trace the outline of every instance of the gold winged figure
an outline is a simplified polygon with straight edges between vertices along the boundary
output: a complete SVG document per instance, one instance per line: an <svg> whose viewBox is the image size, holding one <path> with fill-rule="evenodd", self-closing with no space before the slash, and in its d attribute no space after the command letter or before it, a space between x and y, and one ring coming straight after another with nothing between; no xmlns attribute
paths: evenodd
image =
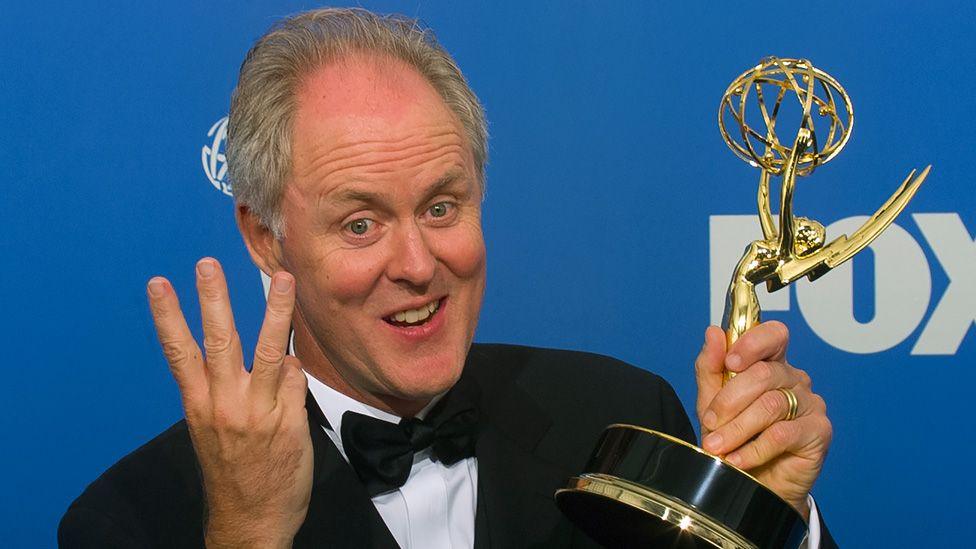
<svg viewBox="0 0 976 549"><path fill-rule="evenodd" d="M825 227L815 220L793 215L793 197L797 177L808 175L834 157L848 141L853 124L853 113L849 97L837 81L805 60L771 58L741 76L728 87L718 117L723 137L736 154L761 169L757 201L763 238L748 245L732 276L723 324L729 346L744 332L760 322L760 309L754 286L765 281L768 291L776 291L804 276L813 281L851 258L866 247L886 229L906 206L930 172L930 165L919 173L913 169L892 196L852 236L842 235L827 244ZM791 147L784 146L775 134L776 117L783 99L792 90L800 101L804 116ZM746 123L745 106L749 91L754 90L766 128L766 133L758 133ZM769 192L771 176L781 176L779 219L776 224L771 208ZM812 111L815 104L820 117L829 119L830 125L822 148L818 148ZM725 129L725 112L730 113L739 127L742 140L737 142ZM763 85L771 84L779 90L773 108L768 110L763 97ZM759 154L752 142L753 138L764 146L763 154ZM842 121L837 98L841 100L847 115ZM814 89L819 84L825 97L817 96Z"/></svg>

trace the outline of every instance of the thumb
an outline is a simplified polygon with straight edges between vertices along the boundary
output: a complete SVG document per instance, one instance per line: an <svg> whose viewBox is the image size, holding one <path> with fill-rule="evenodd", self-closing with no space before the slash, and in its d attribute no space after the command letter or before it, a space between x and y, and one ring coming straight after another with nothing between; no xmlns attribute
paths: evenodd
<svg viewBox="0 0 976 549"><path fill-rule="evenodd" d="M695 370L698 393L696 409L702 429L702 437L710 430L703 420L703 414L723 385L724 363L726 352L726 337L723 330L715 326L709 326L705 332L705 342L695 362Z"/></svg>

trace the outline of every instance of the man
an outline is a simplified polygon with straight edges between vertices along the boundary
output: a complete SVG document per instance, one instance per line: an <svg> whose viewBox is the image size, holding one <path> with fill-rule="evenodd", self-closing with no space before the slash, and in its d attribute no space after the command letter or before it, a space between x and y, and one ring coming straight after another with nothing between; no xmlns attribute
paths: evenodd
<svg viewBox="0 0 976 549"><path fill-rule="evenodd" d="M356 10L324 9L290 18L262 37L246 57L231 107L227 157L235 187L238 224L253 261L273 279L251 371L246 371L220 264L208 257L196 265L204 334L203 353L188 329L172 286L164 278L152 278L147 289L160 342L181 392L186 419L118 463L88 488L63 518L58 538L64 546L246 546L451 547L586 546L591 543L557 512L551 494L582 467L596 437L607 423L622 421L650 426L692 440L694 433L672 390L657 377L601 356L505 346L471 345L485 284L485 251L480 222L487 134L482 109L449 55L412 22ZM785 363L787 335L783 325L769 322L746 333L727 354L722 331L710 327L696 365L705 448L752 472L808 518L810 488L819 472L831 437L822 399L810 391L809 377ZM800 417L786 422L787 404L781 386L796 394ZM810 543L831 543L814 515ZM724 367L739 373L726 387L721 384Z"/></svg>

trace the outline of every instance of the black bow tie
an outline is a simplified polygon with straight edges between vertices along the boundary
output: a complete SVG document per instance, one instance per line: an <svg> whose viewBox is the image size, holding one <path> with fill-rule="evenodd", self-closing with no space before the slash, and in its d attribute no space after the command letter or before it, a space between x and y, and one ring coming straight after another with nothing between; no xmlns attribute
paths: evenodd
<svg viewBox="0 0 976 549"><path fill-rule="evenodd" d="M396 424L349 411L343 414L341 432L343 447L350 463L365 486L370 497L399 488L406 482L411 469L415 452L431 447L433 458L449 466L474 454L478 414L473 405L451 406L457 399L448 399L449 393L442 402L438 403L425 420L406 418Z"/></svg>

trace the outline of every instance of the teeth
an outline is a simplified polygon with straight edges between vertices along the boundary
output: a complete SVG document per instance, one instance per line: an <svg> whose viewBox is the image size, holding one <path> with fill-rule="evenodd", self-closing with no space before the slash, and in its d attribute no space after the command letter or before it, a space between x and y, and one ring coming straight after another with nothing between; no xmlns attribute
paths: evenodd
<svg viewBox="0 0 976 549"><path fill-rule="evenodd" d="M439 301L436 300L419 308L398 312L390 317L395 321L401 323L413 324L424 321L428 318L438 309Z"/></svg>

